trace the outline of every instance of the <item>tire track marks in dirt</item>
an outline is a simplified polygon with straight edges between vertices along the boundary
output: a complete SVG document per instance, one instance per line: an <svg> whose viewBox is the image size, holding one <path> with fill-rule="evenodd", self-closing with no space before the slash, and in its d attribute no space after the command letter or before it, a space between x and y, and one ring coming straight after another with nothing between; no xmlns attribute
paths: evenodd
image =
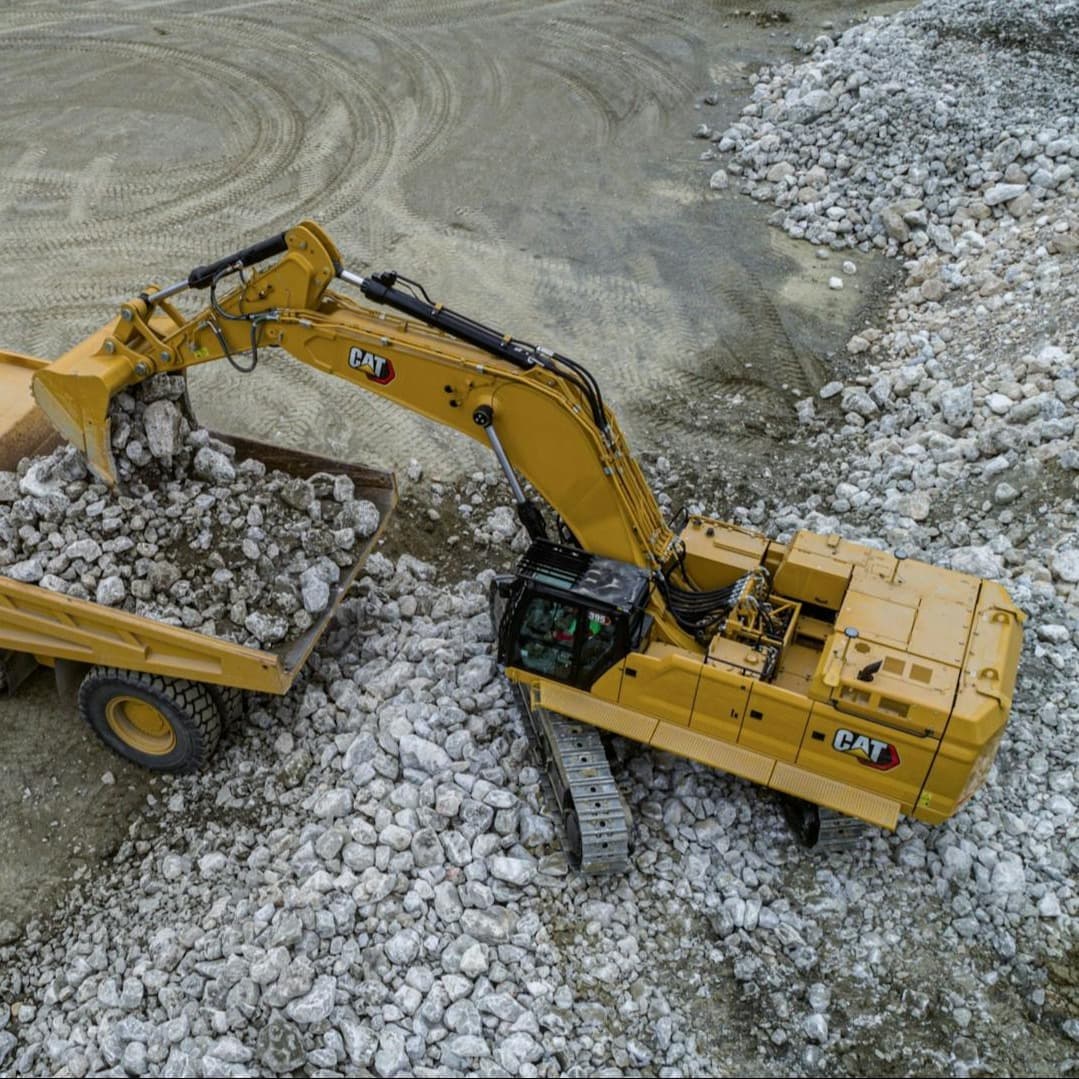
<svg viewBox="0 0 1079 1079"><path fill-rule="evenodd" d="M0 13L0 36L14 87L0 119L0 242L12 255L0 271L7 300L0 321L4 345L57 352L74 342L63 322L104 321L116 301L156 280L175 280L193 266L311 215L329 228L353 270L396 268L427 283L438 298L521 336L537 337L589 364L646 445L658 421L654 403L673 394L740 398L768 417L790 413L791 391L813 381L778 312L762 301L764 281L722 272L739 255L701 233L692 104L712 73L728 64L709 4L643 5L630 0L430 0L266 2L254 6L186 0L169 5L93 0L67 10L54 2ZM260 372L266 382L241 383L221 366L195 373L225 419L239 398L261 433L316 447L351 430L349 454L397 463L415 454L444 471L447 460L471 467L470 444L399 409L283 361Z"/></svg>
<svg viewBox="0 0 1079 1079"><path fill-rule="evenodd" d="M80 177L72 193L68 215L69 224L77 225L86 221L92 216L101 197L104 193L116 160L116 153L96 156Z"/></svg>

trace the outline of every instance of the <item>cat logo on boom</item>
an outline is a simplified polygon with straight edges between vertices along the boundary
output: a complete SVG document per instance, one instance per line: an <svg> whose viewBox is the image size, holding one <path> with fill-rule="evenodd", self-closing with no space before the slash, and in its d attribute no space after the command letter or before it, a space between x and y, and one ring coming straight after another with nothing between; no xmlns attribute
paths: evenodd
<svg viewBox="0 0 1079 1079"><path fill-rule="evenodd" d="M862 764L880 771L891 770L900 764L899 752L894 745L840 727L835 733L833 740L833 748L840 752L851 754Z"/></svg>
<svg viewBox="0 0 1079 1079"><path fill-rule="evenodd" d="M353 347L350 352L348 362L350 367L364 372L369 380L381 385L389 384L395 377L395 371L391 360L357 347Z"/></svg>

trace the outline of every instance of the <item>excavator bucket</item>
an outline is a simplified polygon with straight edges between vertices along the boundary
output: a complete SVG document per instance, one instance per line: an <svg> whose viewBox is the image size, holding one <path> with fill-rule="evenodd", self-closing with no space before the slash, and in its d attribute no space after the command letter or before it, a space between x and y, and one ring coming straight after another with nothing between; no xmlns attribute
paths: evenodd
<svg viewBox="0 0 1079 1079"><path fill-rule="evenodd" d="M91 471L111 487L119 477L111 451L109 401L121 390L178 361L164 341L186 324L183 316L167 302L168 298L187 289L201 290L213 286L221 276L283 255L291 271L280 275L279 289L299 306L314 305L340 265L340 253L317 224L305 220L287 233L283 232L203 266L194 267L186 279L159 291L155 285L121 307L118 317L51 364L39 366L32 378L32 394L40 409L63 438L83 452Z"/></svg>
<svg viewBox="0 0 1079 1079"><path fill-rule="evenodd" d="M116 327L113 323L98 331L51 364L41 363L34 373L30 386L34 401L59 435L84 453L90 469L104 482L112 486L117 482L116 464L111 449L109 406L112 397L142 376L136 369L137 362L124 354L110 354L105 347Z"/></svg>

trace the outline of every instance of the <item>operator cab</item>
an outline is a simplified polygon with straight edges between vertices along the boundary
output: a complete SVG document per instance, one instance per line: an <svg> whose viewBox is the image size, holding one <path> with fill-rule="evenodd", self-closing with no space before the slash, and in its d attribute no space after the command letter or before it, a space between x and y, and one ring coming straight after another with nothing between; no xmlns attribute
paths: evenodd
<svg viewBox="0 0 1079 1079"><path fill-rule="evenodd" d="M604 673L639 645L650 621L644 610L650 590L650 575L642 568L543 540L536 540L518 564L515 577L496 578L492 592L492 617L497 635L499 663L586 690Z"/></svg>

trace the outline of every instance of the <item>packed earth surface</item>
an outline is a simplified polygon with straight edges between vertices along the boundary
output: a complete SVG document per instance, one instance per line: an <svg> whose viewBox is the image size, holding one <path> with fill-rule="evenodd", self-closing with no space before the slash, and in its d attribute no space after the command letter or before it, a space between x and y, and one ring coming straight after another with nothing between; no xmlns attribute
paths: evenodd
<svg viewBox="0 0 1079 1079"><path fill-rule="evenodd" d="M693 13L762 53L752 71L656 64L684 90L684 111L615 101L592 139L618 141L620 110L645 109L654 127L677 123L696 164L680 178L686 214L749 222L759 245L789 244L796 271L738 315L779 349L768 302L798 311L800 277L843 302L873 274L873 297L832 317L844 339L800 338L788 381L676 378L632 404L632 380L622 387L630 421L652 409L665 420L630 428L662 506L714 513L784 539L800 528L845 535L1002 582L1029 616L1012 717L985 786L954 818L936 828L904 820L894 835L871 830L859 850L817 858L796 846L768 792L684 760L616 742L614 770L638 825L630 872L596 881L571 872L512 693L494 663L486 586L524 541L491 462L451 472L419 452L401 468L403 523L375 553L289 696L252 698L203 775L150 780L103 757L123 828L112 854L82 861L37 909L13 905L0 924L0 1070L9 1075L452 1074L1074 1075L1079 1072L1079 831L1074 747L1079 729L1079 542L1075 534L1079 443L1079 1L928 0L848 27L823 7L786 37L796 11L697 4ZM617 62L604 32L626 12L608 4L597 29L580 21L578 44L594 65ZM92 200L119 197L108 175L72 209L74 234L99 235ZM384 203L369 227L408 248L410 221ZM17 34L47 48L47 12L26 4ZM25 772L24 818L32 822L46 779ZM660 233L647 226L632 237L642 261ZM446 22L459 28L474 4L450 5ZM656 43L658 15L645 15L641 39ZM240 15L206 16L227 35ZM342 504L329 480L319 510ZM102 27L82 27L99 49ZM626 208L635 224L651 207ZM521 93L505 70L504 94Z"/></svg>

